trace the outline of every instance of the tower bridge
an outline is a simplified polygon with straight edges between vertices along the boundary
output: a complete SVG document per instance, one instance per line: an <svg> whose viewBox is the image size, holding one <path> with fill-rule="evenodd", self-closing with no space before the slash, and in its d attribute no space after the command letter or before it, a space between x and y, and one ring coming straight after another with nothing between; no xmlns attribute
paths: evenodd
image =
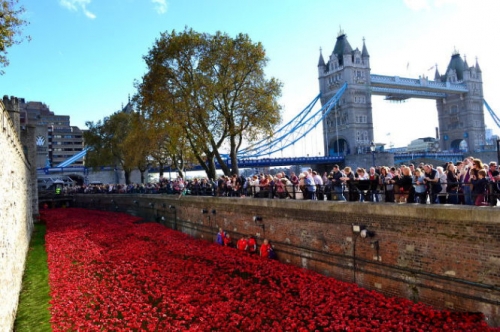
<svg viewBox="0 0 500 332"><path fill-rule="evenodd" d="M471 66L455 51L444 74L440 74L436 66L434 80L430 80L426 77L409 78L371 74L370 57L364 39L361 51L357 48L353 50L344 32L340 30L333 50L325 62L321 50L318 65L318 75L321 99L323 106L339 90L343 83L347 83L347 88L333 111L328 114L323 122L323 129L325 156L368 152L371 143L374 139L373 128L372 103L371 99L373 95L380 95L391 101L402 101L411 98L432 99L436 101L439 124L439 134L438 141L440 150L459 150L460 144L466 144L468 152L480 151L485 146L485 126L483 104L482 72L477 61Z"/></svg>

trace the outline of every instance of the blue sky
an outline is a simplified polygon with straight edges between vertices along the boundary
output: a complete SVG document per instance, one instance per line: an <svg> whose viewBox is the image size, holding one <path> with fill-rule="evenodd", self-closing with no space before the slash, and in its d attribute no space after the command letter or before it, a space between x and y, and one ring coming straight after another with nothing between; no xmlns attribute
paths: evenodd
<svg viewBox="0 0 500 332"><path fill-rule="evenodd" d="M270 59L265 73L284 82L283 95L280 101L284 108L285 121L303 109L318 93L317 68L320 46L326 59L332 52L340 27L344 30L352 47L361 49L363 37L370 54L372 74L394 75L417 78L421 74L433 79L435 70L428 70L435 65L443 73L455 49L467 57L469 65L474 64L477 56L483 75L485 100L500 115L500 95L497 81L500 77L500 47L497 35L500 31L500 21L496 16L500 10L500 1L432 0L339 1L325 0L255 0L249 1L203 0L19 0L26 9L25 19L30 22L24 33L30 35L33 41L12 47L9 51L10 64L0 78L0 93L46 103L55 114L70 115L72 124L85 129L85 121L97 121L121 108L135 92L133 82L140 79L146 69L142 58L163 31L183 30L186 25L197 31L212 33L223 31L234 37L238 32L247 33L254 42L262 42ZM413 99L401 104L392 104L374 95L373 105L375 141L402 146L419 137L434 136L434 129L437 125L437 114L434 101ZM315 155L323 152L322 141L311 134L294 153ZM487 112L485 118L488 127L500 133Z"/></svg>

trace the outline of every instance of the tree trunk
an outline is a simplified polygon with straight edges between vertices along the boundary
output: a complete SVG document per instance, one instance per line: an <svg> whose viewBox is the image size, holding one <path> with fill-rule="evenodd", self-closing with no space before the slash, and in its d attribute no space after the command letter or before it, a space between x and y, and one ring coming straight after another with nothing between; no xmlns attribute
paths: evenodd
<svg viewBox="0 0 500 332"><path fill-rule="evenodd" d="M232 136L230 138L230 152L231 166L231 170L232 174L240 175L239 174L239 170L237 157L236 148L235 138L236 137Z"/></svg>
<svg viewBox="0 0 500 332"><path fill-rule="evenodd" d="M215 161L214 157L207 159L207 177L216 181L217 179Z"/></svg>
<svg viewBox="0 0 500 332"><path fill-rule="evenodd" d="M222 171L223 171L224 175L229 176L231 175L231 171L227 165L225 160L223 160L218 151L215 151L215 155L220 166ZM213 166L215 170L215 162Z"/></svg>
<svg viewBox="0 0 500 332"><path fill-rule="evenodd" d="M125 182L127 185L131 183L130 180L131 171L129 170L124 169L125 181Z"/></svg>
<svg viewBox="0 0 500 332"><path fill-rule="evenodd" d="M159 179L161 179L163 177L164 173L163 166L164 168L164 163L161 162L160 161L158 166L159 168Z"/></svg>

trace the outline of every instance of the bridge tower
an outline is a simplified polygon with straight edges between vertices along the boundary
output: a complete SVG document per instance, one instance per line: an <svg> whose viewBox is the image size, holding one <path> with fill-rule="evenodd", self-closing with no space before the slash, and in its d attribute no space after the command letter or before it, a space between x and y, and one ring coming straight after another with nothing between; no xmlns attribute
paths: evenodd
<svg viewBox="0 0 500 332"><path fill-rule="evenodd" d="M458 152L459 150L476 151L483 149L485 142L485 126L483 106L483 90L482 73L477 60L474 66L469 67L466 60L462 59L459 53L455 51L452 56L444 75L440 75L436 67L435 78L435 82L456 83L461 83L465 85L468 91L460 94L447 94L446 98L441 98L436 100L436 104L438 112L439 128L440 134L439 141L441 150L453 150Z"/></svg>
<svg viewBox="0 0 500 332"><path fill-rule="evenodd" d="M370 89L370 57L363 38L363 46L361 51L357 48L353 50L347 39L346 33L340 30L333 50L325 64L321 49L318 66L318 75L322 106L342 87L346 81L348 85L338 104L323 121L323 132L325 151L325 156L345 155L369 151L370 145L373 140L373 130L372 109Z"/></svg>

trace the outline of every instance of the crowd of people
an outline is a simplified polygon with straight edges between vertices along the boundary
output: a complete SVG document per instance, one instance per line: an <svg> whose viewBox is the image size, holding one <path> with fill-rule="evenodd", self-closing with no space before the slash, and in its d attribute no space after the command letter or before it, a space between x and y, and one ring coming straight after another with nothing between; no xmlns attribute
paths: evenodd
<svg viewBox="0 0 500 332"><path fill-rule="evenodd" d="M496 162L485 164L478 158L468 157L457 163L449 162L437 167L431 164L403 165L396 167L377 166L368 169L358 168L354 170L348 166L341 169L338 165L334 165L331 171L320 174L312 169L296 174L292 171L288 174L280 172L274 175L261 173L246 177L235 174L231 176L222 175L216 180L207 178L187 180L180 178L172 180L162 177L159 182L142 184L105 184L76 186L72 188L64 187L64 193L126 193L196 195L226 197L243 197L340 201L359 201L434 204L497 205L497 200L500 196L500 177Z"/></svg>
<svg viewBox="0 0 500 332"><path fill-rule="evenodd" d="M487 166L479 159L472 157L468 157L457 163L448 162L441 166L436 166L422 163L416 166L412 164L395 167L377 166L368 169L360 168L354 170L348 166L341 169L338 165L334 165L330 173L326 172L321 175L311 169L296 175L293 171L288 175L281 171L275 175L257 174L245 179L237 176L229 177L221 177L216 192L216 196L225 196L292 199L386 202L393 203L449 204L478 205L497 205L497 200L500 195L500 177L496 162L490 162Z"/></svg>
<svg viewBox="0 0 500 332"><path fill-rule="evenodd" d="M259 254L262 258L276 259L276 254L273 247L270 243L268 239L264 239L258 251L256 238L250 235L246 236L242 236L236 243L233 243L231 236L225 231L221 228L219 228L219 232L217 234L215 242L220 245L235 248L238 250L247 252L251 254Z"/></svg>

